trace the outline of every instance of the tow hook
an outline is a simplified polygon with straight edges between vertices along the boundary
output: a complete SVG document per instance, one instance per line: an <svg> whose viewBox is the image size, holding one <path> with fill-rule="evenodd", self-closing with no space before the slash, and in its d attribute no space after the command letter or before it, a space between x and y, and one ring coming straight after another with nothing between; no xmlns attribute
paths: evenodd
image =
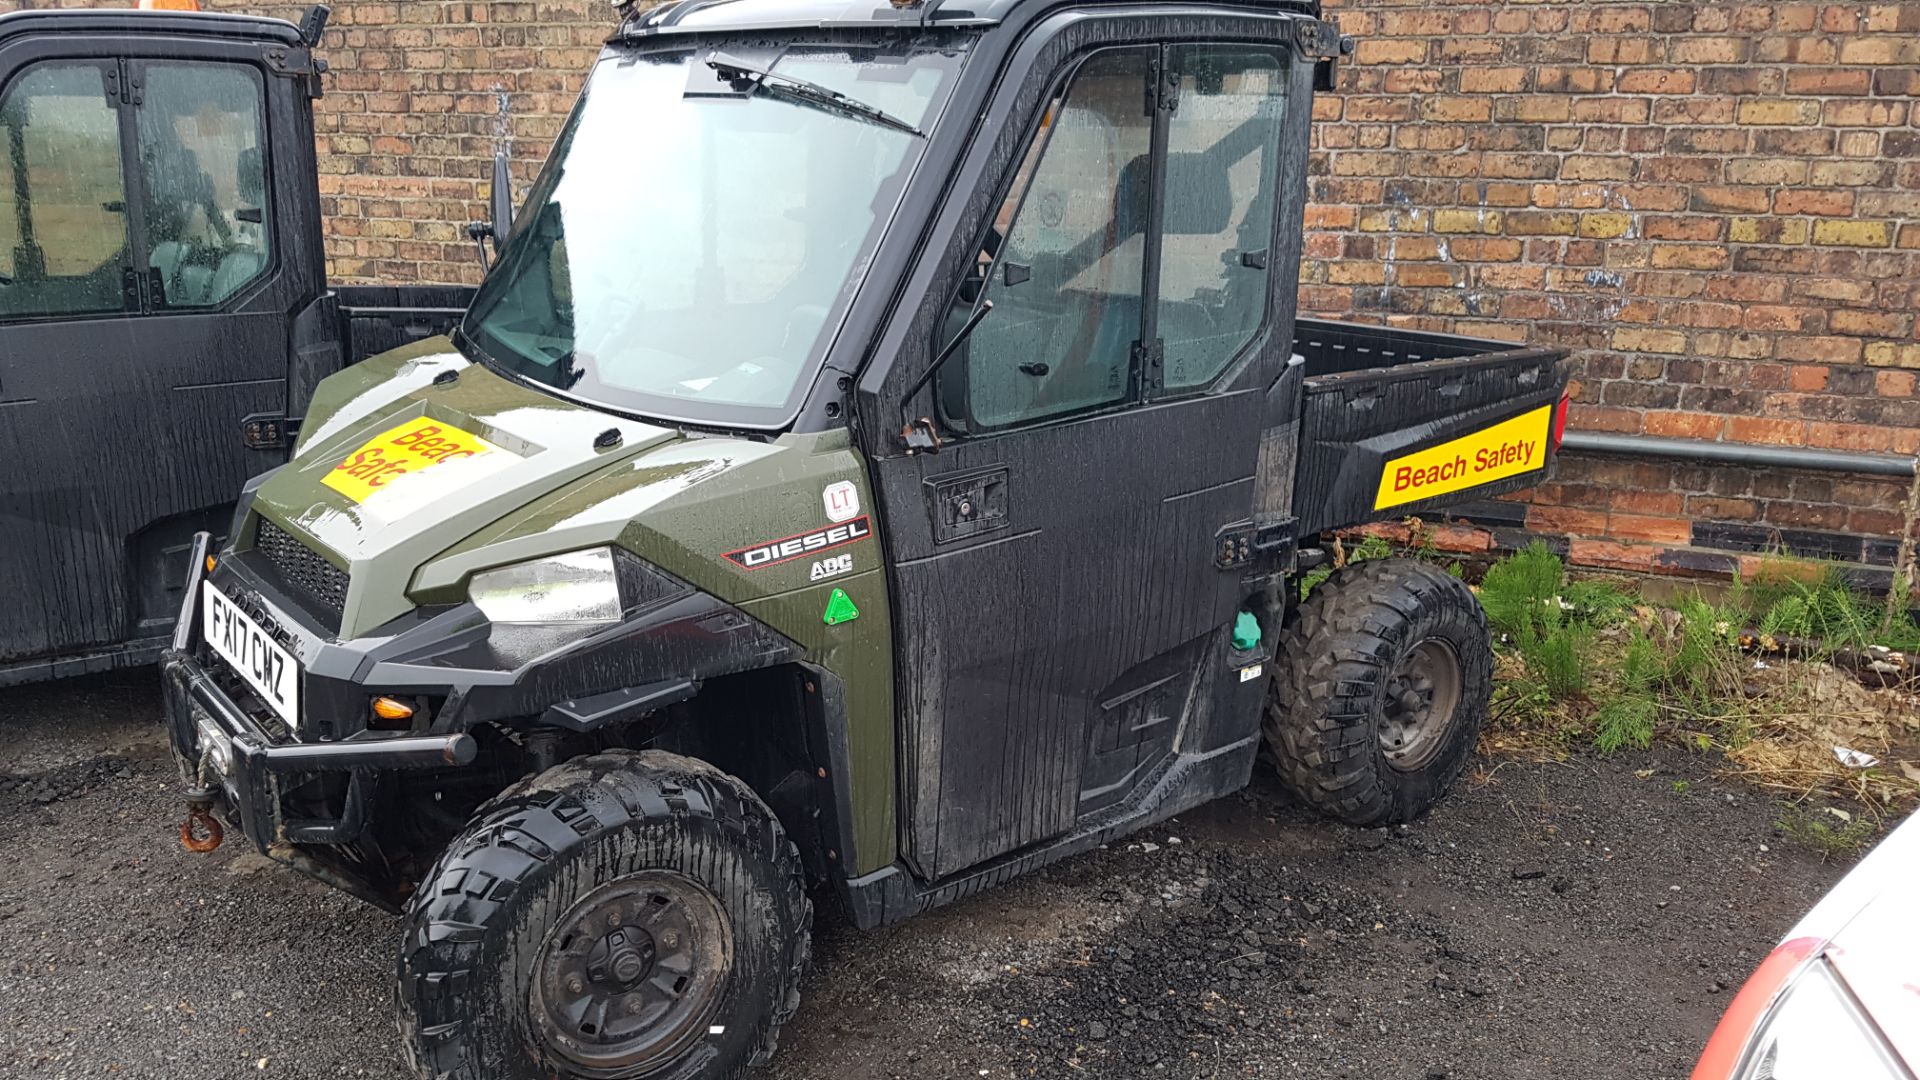
<svg viewBox="0 0 1920 1080"><path fill-rule="evenodd" d="M224 839L224 830L212 813L213 795L211 789L203 787L194 787L187 790L188 819L179 826L181 841L185 849L194 853L209 853L218 848ZM196 834L196 829L204 833L204 837Z"/></svg>

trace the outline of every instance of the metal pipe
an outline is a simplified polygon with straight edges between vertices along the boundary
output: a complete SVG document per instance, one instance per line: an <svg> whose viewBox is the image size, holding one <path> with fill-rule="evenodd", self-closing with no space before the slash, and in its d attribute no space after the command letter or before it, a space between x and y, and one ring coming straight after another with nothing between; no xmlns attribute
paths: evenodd
<svg viewBox="0 0 1920 1080"><path fill-rule="evenodd" d="M1761 446L1749 444L1569 431L1563 439L1563 450L1642 457L1656 457L1757 467L1775 467L1871 475L1913 477L1916 473L1916 457L1790 447Z"/></svg>

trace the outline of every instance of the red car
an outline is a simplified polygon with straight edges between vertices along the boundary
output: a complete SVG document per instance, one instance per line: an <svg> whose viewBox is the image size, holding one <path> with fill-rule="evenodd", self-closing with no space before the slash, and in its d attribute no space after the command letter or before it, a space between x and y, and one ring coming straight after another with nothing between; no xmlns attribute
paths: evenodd
<svg viewBox="0 0 1920 1080"><path fill-rule="evenodd" d="M1692 1080L1914 1080L1920 1068L1920 815L1914 815L1887 837L1805 916L1759 966L1730 1005L1692 1073Z"/></svg>

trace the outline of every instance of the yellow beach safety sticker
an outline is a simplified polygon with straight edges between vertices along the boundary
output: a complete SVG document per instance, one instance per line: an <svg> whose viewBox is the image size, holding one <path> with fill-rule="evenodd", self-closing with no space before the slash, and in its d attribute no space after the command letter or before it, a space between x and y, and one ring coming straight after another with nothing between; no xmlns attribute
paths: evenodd
<svg viewBox="0 0 1920 1080"><path fill-rule="evenodd" d="M1383 469L1374 508L1381 509L1466 489L1544 467L1554 406L1548 405L1448 442L1388 461Z"/></svg>
<svg viewBox="0 0 1920 1080"><path fill-rule="evenodd" d="M470 462L496 455L509 460L514 457L479 436L450 424L423 417L415 417L388 429L368 440L325 475L322 483L358 503L364 503L408 477L436 467L458 462ZM469 474L470 470L461 467L454 472Z"/></svg>

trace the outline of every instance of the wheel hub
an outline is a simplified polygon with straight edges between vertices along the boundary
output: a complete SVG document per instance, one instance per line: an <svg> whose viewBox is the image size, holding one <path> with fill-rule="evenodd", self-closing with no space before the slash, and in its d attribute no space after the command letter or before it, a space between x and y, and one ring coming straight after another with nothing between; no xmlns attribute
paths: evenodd
<svg viewBox="0 0 1920 1080"><path fill-rule="evenodd" d="M1450 644L1436 637L1422 640L1406 653L1389 677L1377 732L1381 750L1390 766L1401 771L1415 771L1429 765L1442 746L1458 712L1462 679L1459 657Z"/></svg>
<svg viewBox="0 0 1920 1080"><path fill-rule="evenodd" d="M588 1074L639 1074L674 1060L703 1035L718 1006L731 965L732 928L716 897L704 886L677 872L653 869L601 886L579 899L554 924L539 955L530 990L530 1012L539 1035L552 1051Z"/></svg>

